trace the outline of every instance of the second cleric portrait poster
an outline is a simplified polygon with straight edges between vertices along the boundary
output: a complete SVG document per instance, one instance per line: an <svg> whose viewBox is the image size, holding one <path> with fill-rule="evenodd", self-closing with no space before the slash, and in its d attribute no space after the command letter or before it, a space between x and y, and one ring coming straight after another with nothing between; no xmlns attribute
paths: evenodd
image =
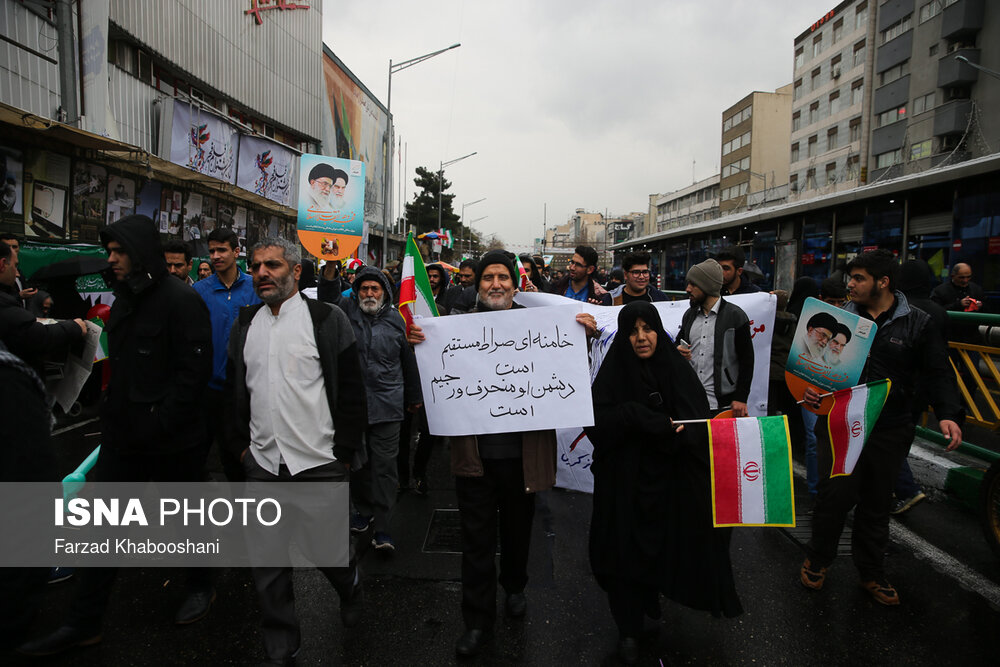
<svg viewBox="0 0 1000 667"><path fill-rule="evenodd" d="M824 394L860 384L861 377L877 327L872 321L841 309L814 298L807 298L803 307L790 349L786 367L786 380L792 394L797 400L802 398L806 387L810 385L820 388ZM825 404L818 412L824 415L828 408Z"/></svg>
<svg viewBox="0 0 1000 667"><path fill-rule="evenodd" d="M362 239L364 215L365 166L364 162L313 154L305 154L301 156L298 216L298 234L301 242L308 252L322 260L344 259L356 251Z"/></svg>

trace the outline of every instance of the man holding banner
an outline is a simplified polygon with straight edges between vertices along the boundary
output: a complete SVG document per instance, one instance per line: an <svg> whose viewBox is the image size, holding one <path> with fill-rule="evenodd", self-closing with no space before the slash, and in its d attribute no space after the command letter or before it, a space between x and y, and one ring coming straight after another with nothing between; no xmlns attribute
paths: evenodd
<svg viewBox="0 0 1000 667"><path fill-rule="evenodd" d="M880 605L899 605L899 595L885 577L883 562L889 536L889 515L893 488L900 466L913 439L915 430L911 413L912 399L918 380L926 389L943 434L950 439L949 452L960 444L962 411L954 390L945 344L925 312L911 308L902 292L894 291L897 263L890 251L878 250L860 254L848 266L850 301L844 309L876 323L877 327L864 375L872 382L888 378L892 385L877 421L865 419L870 406L847 404L846 412L835 404L828 416L821 417L817 427L820 480L807 557L800 570L800 581L806 588L821 590L828 568L833 561L847 514L854 508L852 550L854 562L859 571L862 586ZM852 434L868 435L853 470L834 472L832 459L839 437L845 426ZM805 390L805 402L819 410L821 395L811 388Z"/></svg>
<svg viewBox="0 0 1000 667"><path fill-rule="evenodd" d="M516 432L460 435L451 437L452 472L455 476L462 535L462 610L466 629L456 643L456 653L461 656L475 656L491 636L496 614L496 554L498 520L501 551L499 581L506 591L505 611L509 617L518 618L526 613L524 590L528 579L527 564L536 493L550 488L555 484L556 440L554 430L548 429ZM479 298L474 312L483 313L524 308L513 301L518 273L513 255L500 249L485 254L475 272ZM596 332L596 323L592 315L581 313L575 317L591 337ZM413 323L408 339L416 345L425 341L422 329ZM431 400L425 390L425 401Z"/></svg>

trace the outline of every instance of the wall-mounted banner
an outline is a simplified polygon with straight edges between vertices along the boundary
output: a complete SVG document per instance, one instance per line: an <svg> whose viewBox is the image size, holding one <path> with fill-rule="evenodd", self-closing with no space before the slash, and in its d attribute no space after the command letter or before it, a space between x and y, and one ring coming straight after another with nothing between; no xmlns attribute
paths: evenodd
<svg viewBox="0 0 1000 667"><path fill-rule="evenodd" d="M233 184L236 182L236 167L238 144L237 128L209 111L175 100L164 104L164 111L161 118L161 143L160 154L174 163Z"/></svg>
<svg viewBox="0 0 1000 667"><path fill-rule="evenodd" d="M282 205L292 207L293 203L295 175L294 171L297 155L291 150L273 141L243 134L239 141L239 166L236 184L242 188L267 198Z"/></svg>
<svg viewBox="0 0 1000 667"><path fill-rule="evenodd" d="M593 417L585 329L574 318L583 308L579 304L546 309L521 309L420 320L427 341L415 347L430 432L436 435L460 435L514 432L593 425Z"/></svg>
<svg viewBox="0 0 1000 667"><path fill-rule="evenodd" d="M364 212L365 182L365 166L363 162L314 154L304 154L301 158L299 171L298 236L307 251L322 260L333 260L347 258L356 251L362 239Z"/></svg>
<svg viewBox="0 0 1000 667"><path fill-rule="evenodd" d="M802 400L806 386L820 387L822 393L844 389L858 385L878 326L869 320L811 297L805 300L790 349L786 366L786 382L792 395L798 400ZM815 413L826 414L832 405L832 398L826 398Z"/></svg>

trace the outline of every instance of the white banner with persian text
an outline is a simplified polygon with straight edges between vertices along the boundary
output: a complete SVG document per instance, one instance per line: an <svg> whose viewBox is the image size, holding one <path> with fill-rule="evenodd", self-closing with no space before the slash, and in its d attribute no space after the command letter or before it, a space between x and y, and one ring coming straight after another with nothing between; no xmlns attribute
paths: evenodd
<svg viewBox="0 0 1000 667"><path fill-rule="evenodd" d="M748 295L726 296L726 300L742 308L750 321L755 360L748 410L751 416L767 415L767 395L770 365L770 353L776 305L776 296L762 292ZM593 480L590 470L593 448L583 429L587 424L581 424L576 427L557 430L558 457L556 486L593 493ZM595 378L605 355L617 331L617 318L621 307L608 307L582 303L583 310L594 315L602 335L592 347L591 362L591 381ZM659 312L665 331L674 339L678 335L683 315L690 306L687 300L670 302L661 302L654 304ZM563 296L540 293L517 293L515 300L528 308L557 306L570 300Z"/></svg>
<svg viewBox="0 0 1000 667"><path fill-rule="evenodd" d="M588 363L588 345L584 327L575 321L575 315L582 311L581 304L575 303L554 308L509 310L420 320L426 340L415 347L430 433L445 436L513 432L589 426L594 424Z"/></svg>

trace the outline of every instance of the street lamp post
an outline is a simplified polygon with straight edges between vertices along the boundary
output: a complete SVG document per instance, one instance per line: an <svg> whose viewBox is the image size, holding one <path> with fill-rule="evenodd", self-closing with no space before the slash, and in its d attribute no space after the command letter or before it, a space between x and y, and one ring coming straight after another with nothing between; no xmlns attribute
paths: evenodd
<svg viewBox="0 0 1000 667"><path fill-rule="evenodd" d="M967 57L960 55L956 55L955 59L968 65L974 68L990 75L996 78L1000 79L1000 73L985 67L973 62L969 61Z"/></svg>
<svg viewBox="0 0 1000 667"><path fill-rule="evenodd" d="M477 154L477 151L449 161L440 162L438 174L439 182L438 230L442 228L442 202L443 176L444 168L446 167L473 156Z"/></svg>
<svg viewBox="0 0 1000 667"><path fill-rule="evenodd" d="M464 211L467 206L471 206L486 200L486 198L482 198L468 203L463 203L462 208L461 225L466 226L469 231L468 238L468 244L467 251L471 253L471 227L466 225L466 221L464 215Z"/></svg>
<svg viewBox="0 0 1000 667"><path fill-rule="evenodd" d="M489 217L488 215L486 216L482 216L473 220L471 220L469 224L470 234L470 252L471 254L472 236L472 229L471 225L476 222L478 222L485 219Z"/></svg>
<svg viewBox="0 0 1000 667"><path fill-rule="evenodd" d="M387 256L387 246L389 223L391 215L391 177L392 157L394 153L394 138L391 111L391 85L393 73L397 72L422 62L450 50L460 47L460 42L448 47L414 58L395 64L389 59L387 102L386 106L387 112L387 139L388 153L385 160L384 197L382 235L383 240L382 247L382 262L385 263Z"/></svg>

